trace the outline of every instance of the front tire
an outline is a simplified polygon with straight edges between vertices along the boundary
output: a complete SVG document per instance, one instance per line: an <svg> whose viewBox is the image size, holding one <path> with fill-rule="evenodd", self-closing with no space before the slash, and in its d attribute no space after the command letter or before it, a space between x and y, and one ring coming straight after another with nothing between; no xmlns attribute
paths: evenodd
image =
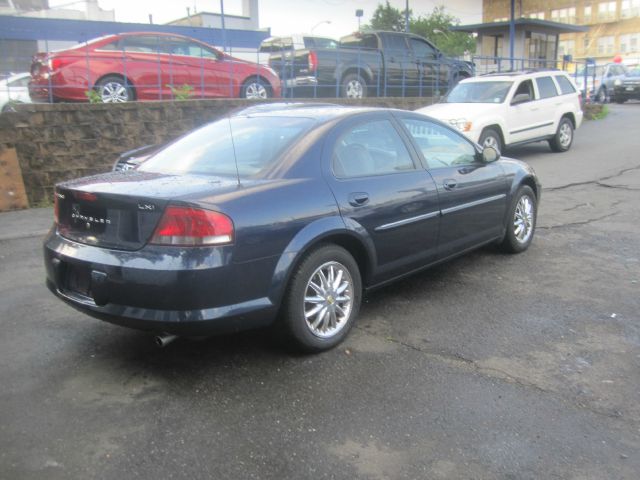
<svg viewBox="0 0 640 480"><path fill-rule="evenodd" d="M96 82L95 89L101 97L103 103L122 103L135 100L134 92L132 86L122 77L118 75L109 75Z"/></svg>
<svg viewBox="0 0 640 480"><path fill-rule="evenodd" d="M353 257L344 249L336 245L324 245L310 252L296 268L290 281L279 322L287 337L297 349L309 353L325 351L336 346L344 339L355 322L360 307L362 286L359 268Z"/></svg>
<svg viewBox="0 0 640 480"><path fill-rule="evenodd" d="M607 93L605 88L601 87L598 91L596 95L596 101L599 103L603 104L607 102Z"/></svg>
<svg viewBox="0 0 640 480"><path fill-rule="evenodd" d="M241 90L241 97L245 99L258 100L272 98L271 89L270 85L266 82L257 77L246 80L243 84Z"/></svg>
<svg viewBox="0 0 640 480"><path fill-rule="evenodd" d="M536 197L530 186L523 185L517 191L509 210L507 229L503 240L500 245L501 250L510 253L519 253L525 251L531 243L534 235L537 218L537 202Z"/></svg>
<svg viewBox="0 0 640 480"><path fill-rule="evenodd" d="M553 138L549 141L549 145L552 151L557 152L564 152L570 149L572 144L574 131L572 122L567 117L563 117L560 122L556 133Z"/></svg>
<svg viewBox="0 0 640 480"><path fill-rule="evenodd" d="M363 98L367 97L367 86L366 82L363 77L357 74L350 74L345 76L342 82L342 98Z"/></svg>
<svg viewBox="0 0 640 480"><path fill-rule="evenodd" d="M488 128L483 131L481 135L478 143L483 147L492 147L496 149L500 154L503 148L501 136L494 128Z"/></svg>

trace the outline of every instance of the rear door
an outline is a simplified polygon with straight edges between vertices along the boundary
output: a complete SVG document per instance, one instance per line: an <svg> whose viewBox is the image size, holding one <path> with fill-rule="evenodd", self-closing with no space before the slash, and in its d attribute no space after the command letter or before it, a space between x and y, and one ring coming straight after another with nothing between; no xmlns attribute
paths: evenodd
<svg viewBox="0 0 640 480"><path fill-rule="evenodd" d="M437 187L441 217L438 244L438 256L443 259L498 237L503 232L506 209L506 199L508 184L502 167L497 163L485 163L480 159L475 146L467 139L457 132L436 122L419 118L408 114L397 114L403 124L413 139Z"/></svg>
<svg viewBox="0 0 640 480"><path fill-rule="evenodd" d="M377 256L374 282L382 281L430 262L436 257L439 217L437 191L434 181L420 163L415 151L408 146L408 139L391 115L384 113L372 113L343 121L329 135L325 149L325 173L345 221L352 229L363 229L374 244Z"/></svg>
<svg viewBox="0 0 640 480"><path fill-rule="evenodd" d="M562 106L562 99L558 97L558 91L556 85L551 76L542 76L535 79L538 95L539 110L538 111L540 127L531 131L531 139L543 135L551 135L556 132L557 126L554 119L561 117L556 113Z"/></svg>
<svg viewBox="0 0 640 480"><path fill-rule="evenodd" d="M418 66L415 62L411 53L404 35L389 33L379 34L382 45L382 50L384 65L384 77L381 84L385 87L385 96L414 96L419 82L419 73Z"/></svg>

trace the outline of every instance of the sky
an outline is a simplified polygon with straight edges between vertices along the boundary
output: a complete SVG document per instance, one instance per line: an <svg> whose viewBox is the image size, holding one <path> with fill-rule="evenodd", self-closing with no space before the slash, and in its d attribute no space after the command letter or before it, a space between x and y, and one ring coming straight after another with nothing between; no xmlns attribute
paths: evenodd
<svg viewBox="0 0 640 480"><path fill-rule="evenodd" d="M313 29L314 34L338 38L357 30L358 24L355 14L356 9L364 9L363 24L369 21L377 5L385 0L259 0L259 20L261 28L271 28L272 35L282 35L294 33L309 33ZM148 23L149 13L153 15L154 23L164 23L186 16L188 7L193 10L220 13L220 0L97 0L102 9L115 9L116 20L125 22ZM448 12L460 19L462 23L476 23L481 21L482 0L409 0L409 8L416 14L429 14L435 6L445 3ZM241 15L242 0L224 0L225 14ZM51 7L75 8L70 3L74 0L48 0ZM404 10L405 0L390 0L391 6Z"/></svg>

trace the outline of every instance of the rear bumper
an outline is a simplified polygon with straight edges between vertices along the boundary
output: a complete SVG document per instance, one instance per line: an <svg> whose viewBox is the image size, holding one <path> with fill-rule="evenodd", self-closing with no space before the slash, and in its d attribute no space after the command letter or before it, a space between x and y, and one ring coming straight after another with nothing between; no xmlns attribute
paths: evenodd
<svg viewBox="0 0 640 480"><path fill-rule="evenodd" d="M229 247L182 249L162 247L146 247L137 251L118 251L80 244L60 237L53 229L44 241L44 257L47 276L46 283L52 293L76 309L93 317L119 325L137 329L184 335L204 335L244 330L267 325L273 321L278 308L267 295L277 259L271 258L240 264L232 263ZM68 277L73 272L86 272L89 286L81 290L70 287Z"/></svg>

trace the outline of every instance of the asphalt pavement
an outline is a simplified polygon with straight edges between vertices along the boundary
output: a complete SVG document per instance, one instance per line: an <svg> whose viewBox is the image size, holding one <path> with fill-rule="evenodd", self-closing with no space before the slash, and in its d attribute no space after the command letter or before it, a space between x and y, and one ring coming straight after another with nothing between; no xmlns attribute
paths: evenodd
<svg viewBox="0 0 640 480"><path fill-rule="evenodd" d="M639 479L640 475L640 164L637 133L640 104L611 105L607 119L584 123L570 152L554 155L544 143L514 149L506 155L527 161L537 170L544 187L536 236L530 249L521 255L505 255L486 248L366 296L358 324L342 346L324 354L299 357L281 350L261 331L197 341L179 340L159 350L147 334L116 327L82 315L53 297L45 288L40 242L51 221L50 208L0 214L0 479L253 479Z"/></svg>

